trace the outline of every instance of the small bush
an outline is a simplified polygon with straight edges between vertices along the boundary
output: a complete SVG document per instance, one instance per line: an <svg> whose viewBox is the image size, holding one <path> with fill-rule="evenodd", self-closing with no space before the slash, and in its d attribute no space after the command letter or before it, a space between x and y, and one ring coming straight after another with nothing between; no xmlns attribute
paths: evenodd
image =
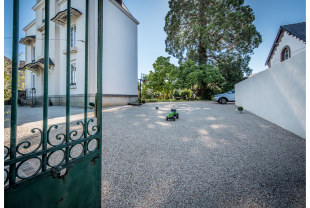
<svg viewBox="0 0 310 208"><path fill-rule="evenodd" d="M172 94L174 98L181 96L180 95L180 94L179 90L175 89Z"/></svg>
<svg viewBox="0 0 310 208"><path fill-rule="evenodd" d="M185 90L181 90L180 95L183 97L191 98L192 96L192 91L189 89L183 89Z"/></svg>
<svg viewBox="0 0 310 208"><path fill-rule="evenodd" d="M243 107L238 107L239 112L240 111L243 111Z"/></svg>

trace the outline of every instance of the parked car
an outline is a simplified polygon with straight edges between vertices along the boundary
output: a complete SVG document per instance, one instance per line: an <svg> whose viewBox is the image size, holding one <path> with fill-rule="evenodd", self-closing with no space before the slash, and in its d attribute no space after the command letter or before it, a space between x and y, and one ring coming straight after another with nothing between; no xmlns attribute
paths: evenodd
<svg viewBox="0 0 310 208"><path fill-rule="evenodd" d="M215 95L213 99L213 101L217 102L221 104L226 104L228 102L235 102L235 89L234 89L230 91L222 94Z"/></svg>

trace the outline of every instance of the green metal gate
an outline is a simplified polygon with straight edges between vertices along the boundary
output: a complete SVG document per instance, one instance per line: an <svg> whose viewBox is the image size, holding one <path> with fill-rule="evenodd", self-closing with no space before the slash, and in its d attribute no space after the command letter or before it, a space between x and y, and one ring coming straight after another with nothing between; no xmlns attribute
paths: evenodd
<svg viewBox="0 0 310 208"><path fill-rule="evenodd" d="M60 133L56 135L56 139L60 141L59 145L51 143L50 132L53 129L58 129L57 125L48 126L48 77L49 55L49 21L45 21L44 58L44 79L43 114L43 125L42 130L38 128L31 129L31 133L40 132L40 141L38 146L33 151L25 153L22 150L30 149L32 145L30 141L23 141L17 145L17 120L18 72L19 0L13 0L13 38L12 77L11 120L10 143L10 147L5 146L4 166L10 169L4 169L6 177L5 180L5 195L4 199L5 207L100 207L101 203L101 162L102 140L102 96L97 96L96 102L97 114L97 125L91 128L95 131L92 135L88 129L93 119L87 119L88 71L88 26L89 0L85 0L86 12L85 16L86 20L85 35L85 76L84 121L78 121L77 124L82 125L83 129L82 135L76 139L75 136L79 133L75 130L70 131L70 37L71 15L71 0L67 0L67 26L66 93L66 129L65 133ZM98 42L97 65L97 94L102 95L102 28L103 0L98 0ZM31 176L27 177L18 173L21 166L31 159L36 159L39 163L39 168ZM64 156L57 165L52 165L49 160L57 152L61 152ZM82 150L80 155L75 157L71 154L72 149L78 145L81 146ZM50 0L45 0L45 20L49 20L49 14ZM96 147L90 151L89 146L92 141L96 141Z"/></svg>

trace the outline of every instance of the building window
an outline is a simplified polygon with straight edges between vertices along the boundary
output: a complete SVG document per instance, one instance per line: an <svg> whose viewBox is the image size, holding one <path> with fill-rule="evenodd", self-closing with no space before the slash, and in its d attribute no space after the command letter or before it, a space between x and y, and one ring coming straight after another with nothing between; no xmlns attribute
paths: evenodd
<svg viewBox="0 0 310 208"><path fill-rule="evenodd" d="M45 35L43 33L42 38L42 53L44 56L44 41Z"/></svg>
<svg viewBox="0 0 310 208"><path fill-rule="evenodd" d="M74 46L76 46L76 25L72 25L74 26L71 26L71 47Z"/></svg>
<svg viewBox="0 0 310 208"><path fill-rule="evenodd" d="M285 49L284 54L284 60L285 60L289 58L289 53L288 49Z"/></svg>
<svg viewBox="0 0 310 208"><path fill-rule="evenodd" d="M43 8L42 11L42 21L44 24L45 18L45 8Z"/></svg>
<svg viewBox="0 0 310 208"><path fill-rule="evenodd" d="M35 62L35 46L32 46L31 51L31 61L34 62Z"/></svg>
<svg viewBox="0 0 310 208"><path fill-rule="evenodd" d="M35 82L36 78L34 73L31 73L31 88L35 88Z"/></svg>
<svg viewBox="0 0 310 208"><path fill-rule="evenodd" d="M76 64L71 64L70 79L70 83L71 87L73 84L75 87L76 83Z"/></svg>
<svg viewBox="0 0 310 208"><path fill-rule="evenodd" d="M286 46L282 48L281 57L281 62L290 58L291 57L291 53L290 48L289 46Z"/></svg>

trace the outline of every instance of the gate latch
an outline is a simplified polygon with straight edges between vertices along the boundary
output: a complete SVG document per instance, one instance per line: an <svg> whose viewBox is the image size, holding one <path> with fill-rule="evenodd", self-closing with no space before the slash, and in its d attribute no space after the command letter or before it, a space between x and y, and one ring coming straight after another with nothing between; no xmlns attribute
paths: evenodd
<svg viewBox="0 0 310 208"><path fill-rule="evenodd" d="M58 166L54 168L51 170L51 172L54 178L58 176L58 173L59 175L62 168L62 166Z"/></svg>
<svg viewBox="0 0 310 208"><path fill-rule="evenodd" d="M95 99L95 103L91 102L89 102L89 105L93 107L94 107L94 117L98 118L96 117L98 117L97 113L99 113L98 109L96 109L100 106L98 104L97 94L96 92Z"/></svg>

